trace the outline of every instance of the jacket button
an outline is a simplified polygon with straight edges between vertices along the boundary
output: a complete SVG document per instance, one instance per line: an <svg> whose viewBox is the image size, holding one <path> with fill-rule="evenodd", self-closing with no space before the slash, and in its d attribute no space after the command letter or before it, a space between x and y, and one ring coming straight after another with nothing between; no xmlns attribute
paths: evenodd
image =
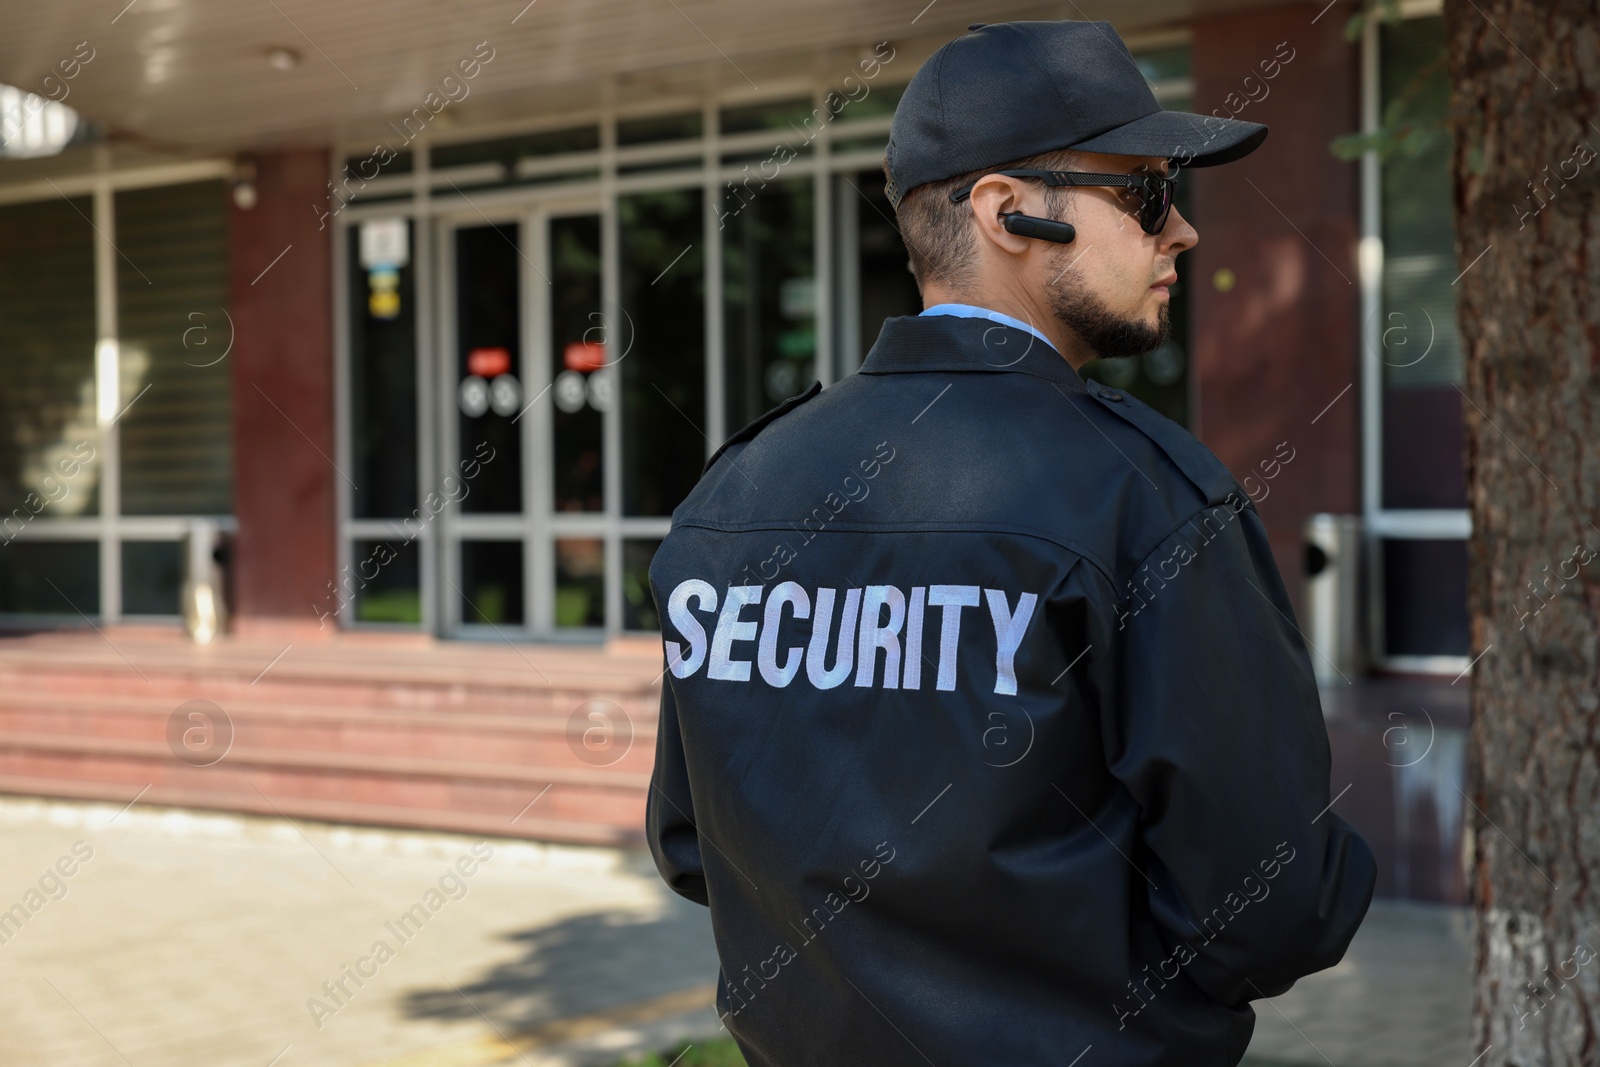
<svg viewBox="0 0 1600 1067"><path fill-rule="evenodd" d="M1101 397L1107 400L1118 402L1122 401L1123 398L1121 393L1112 389L1102 387L1098 392Z"/></svg>

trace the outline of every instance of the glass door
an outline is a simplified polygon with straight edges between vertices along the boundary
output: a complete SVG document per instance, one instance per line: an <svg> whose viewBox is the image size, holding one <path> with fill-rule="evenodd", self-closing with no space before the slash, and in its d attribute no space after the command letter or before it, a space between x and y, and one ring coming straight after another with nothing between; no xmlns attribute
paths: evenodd
<svg viewBox="0 0 1600 1067"><path fill-rule="evenodd" d="M441 294L439 361L441 366L438 484L428 489L447 502L440 515L442 536L440 603L445 631L461 637L485 630L489 636L527 631L531 620L526 560L528 492L524 442L523 381L526 377L524 275L528 260L525 220L515 215L492 219L476 215L469 219L445 221L439 245L444 276Z"/></svg>
<svg viewBox="0 0 1600 1067"><path fill-rule="evenodd" d="M549 519L536 545L537 571L542 580L542 630L558 634L591 634L617 628L615 619L608 628L606 565L613 524L609 518L607 459L617 394L617 363L626 345L615 318L603 305L603 225L599 213L544 215L539 223L548 278L536 288L542 318L540 355L547 398L536 406L541 418L540 439L548 442L542 467L548 475L540 506Z"/></svg>
<svg viewBox="0 0 1600 1067"><path fill-rule="evenodd" d="M440 578L441 631L449 636L522 639L560 635L600 637L608 630L603 560L606 537L605 447L607 415L615 392L601 305L602 219L598 211L541 207L498 216L475 213L440 222L439 484L432 489L443 499Z"/></svg>

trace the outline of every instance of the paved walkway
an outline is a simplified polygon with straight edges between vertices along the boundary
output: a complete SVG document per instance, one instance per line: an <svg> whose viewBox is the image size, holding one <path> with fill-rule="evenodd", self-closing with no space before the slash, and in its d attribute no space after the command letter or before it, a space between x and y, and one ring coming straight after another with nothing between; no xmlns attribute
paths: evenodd
<svg viewBox="0 0 1600 1067"><path fill-rule="evenodd" d="M1344 959L1336 966L1302 980L1285 996L1254 1004L1258 1022L1248 1057L1286 1064L1346 1067L1467 1067L1479 1050L1470 1050L1470 913L1464 909L1392 900L1376 900Z"/></svg>
<svg viewBox="0 0 1600 1067"><path fill-rule="evenodd" d="M0 798L0 912L19 902L32 911L20 930L4 926L0 948L0 1064L22 1067L363 1067L370 1064L489 1064L516 1052L575 1038L582 1044L631 1048L625 1016L598 1032L583 1016L674 994L646 1016L696 1011L712 1022L716 963L707 914L665 889L646 853L480 839L152 809ZM435 1048L449 1051L450 1058L406 1059ZM562 1032L548 1024L576 1018L581 1023ZM57 883L49 870L73 872Z"/></svg>
<svg viewBox="0 0 1600 1067"><path fill-rule="evenodd" d="M334 826L287 820L0 797L0 913L21 904L25 922L0 927L0 1064L61 1067L585 1067L719 1032L713 1004L716 962L707 913L666 890L646 853ZM1465 915L1445 908L1379 903L1344 962L1257 1011L1260 1021L1252 1053L1281 1063L1466 1067L1468 1053Z"/></svg>

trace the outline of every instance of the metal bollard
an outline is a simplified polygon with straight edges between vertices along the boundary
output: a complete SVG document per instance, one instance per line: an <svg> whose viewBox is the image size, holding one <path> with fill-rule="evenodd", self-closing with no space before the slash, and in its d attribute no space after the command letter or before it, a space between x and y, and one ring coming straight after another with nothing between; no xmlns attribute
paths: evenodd
<svg viewBox="0 0 1600 1067"><path fill-rule="evenodd" d="M1304 524L1305 572L1305 634L1318 685L1340 684L1364 672L1366 663L1362 535L1361 518L1348 515L1312 514Z"/></svg>
<svg viewBox="0 0 1600 1067"><path fill-rule="evenodd" d="M202 518L190 520L184 540L184 579L181 595L182 612L186 630L197 644L207 644L227 627L227 612L225 591L225 568L226 546L220 525L216 520Z"/></svg>

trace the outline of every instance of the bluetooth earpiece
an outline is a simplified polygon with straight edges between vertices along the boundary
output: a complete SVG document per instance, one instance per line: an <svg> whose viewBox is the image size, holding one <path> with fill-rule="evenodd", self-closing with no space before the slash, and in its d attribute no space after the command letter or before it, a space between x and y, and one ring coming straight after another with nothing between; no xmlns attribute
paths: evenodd
<svg viewBox="0 0 1600 1067"><path fill-rule="evenodd" d="M1000 214L1004 227L1010 233L1066 244L1072 243L1075 239L1075 228L1070 224L1014 212Z"/></svg>

